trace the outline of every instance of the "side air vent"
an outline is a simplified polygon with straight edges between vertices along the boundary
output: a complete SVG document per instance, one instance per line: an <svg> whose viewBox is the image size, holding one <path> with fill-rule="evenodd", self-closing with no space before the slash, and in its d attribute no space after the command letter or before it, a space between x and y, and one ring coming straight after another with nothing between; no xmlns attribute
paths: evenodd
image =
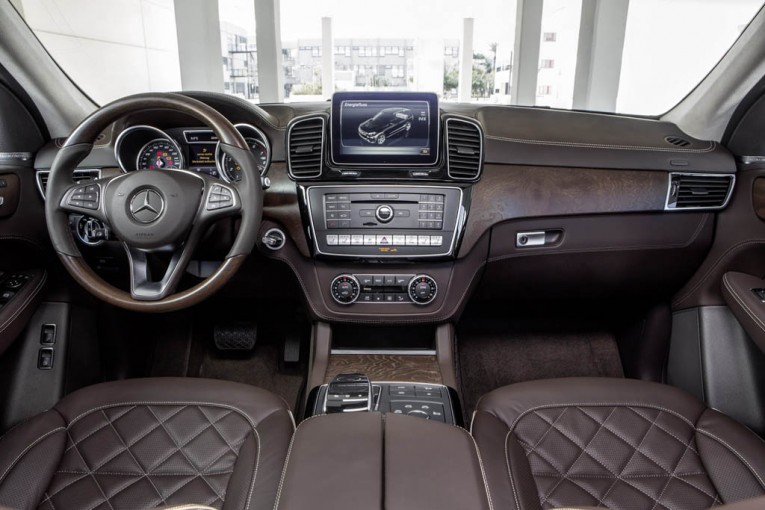
<svg viewBox="0 0 765 510"><path fill-rule="evenodd" d="M732 193L735 177L732 175L671 173L666 206L667 210L710 209L719 209L725 207Z"/></svg>
<svg viewBox="0 0 765 510"><path fill-rule="evenodd" d="M674 146L679 147L687 147L691 145L691 142L682 137L674 136L667 136L664 140L668 143Z"/></svg>
<svg viewBox="0 0 765 510"><path fill-rule="evenodd" d="M323 116L296 120L289 128L287 136L288 156L288 169L291 177L295 179L308 178L314 178L320 176L322 172L325 126L325 120Z"/></svg>
<svg viewBox="0 0 765 510"><path fill-rule="evenodd" d="M99 169L83 169L79 170L75 170L73 176L73 181L76 183L100 178L101 173ZM38 189L44 200L50 171L46 170L40 170L36 172L36 177Z"/></svg>
<svg viewBox="0 0 765 510"><path fill-rule="evenodd" d="M480 175L483 155L482 146L483 140L481 126L474 121L452 118L448 118L445 123L446 129L447 161L447 173L452 179L467 180L476 180Z"/></svg>

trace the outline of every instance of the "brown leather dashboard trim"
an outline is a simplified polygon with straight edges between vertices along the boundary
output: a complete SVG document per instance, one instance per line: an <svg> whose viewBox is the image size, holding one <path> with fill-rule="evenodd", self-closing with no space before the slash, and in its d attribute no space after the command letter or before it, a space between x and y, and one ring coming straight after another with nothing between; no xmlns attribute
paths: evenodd
<svg viewBox="0 0 765 510"><path fill-rule="evenodd" d="M495 224L511 219L571 215L660 211L664 209L668 183L668 173L659 171L578 169L574 168L495 165L485 165L481 180L472 188L471 205L464 236L460 250L460 258L471 251L480 237Z"/></svg>
<svg viewBox="0 0 765 510"><path fill-rule="evenodd" d="M752 289L765 288L765 280L754 276L738 272L726 272L722 278L722 290L725 301L737 319L748 334L761 350L765 351L765 302L761 301L752 291Z"/></svg>

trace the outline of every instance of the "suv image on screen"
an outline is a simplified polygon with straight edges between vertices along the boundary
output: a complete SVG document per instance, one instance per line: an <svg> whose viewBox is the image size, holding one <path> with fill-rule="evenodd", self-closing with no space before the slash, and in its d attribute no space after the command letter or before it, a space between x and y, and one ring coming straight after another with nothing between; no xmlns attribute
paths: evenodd
<svg viewBox="0 0 765 510"><path fill-rule="evenodd" d="M411 127L411 123L413 116L411 110L404 108L395 108L386 108L377 113L375 116L365 121L359 125L358 132L362 139L372 144L383 145L388 140L403 133L408 134Z"/></svg>

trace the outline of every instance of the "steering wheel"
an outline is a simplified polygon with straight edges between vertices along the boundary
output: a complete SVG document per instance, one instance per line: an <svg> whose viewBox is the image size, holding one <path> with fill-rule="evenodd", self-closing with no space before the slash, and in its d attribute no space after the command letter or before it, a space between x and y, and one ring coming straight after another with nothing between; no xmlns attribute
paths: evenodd
<svg viewBox="0 0 765 510"><path fill-rule="evenodd" d="M150 312L165 312L189 307L212 295L231 279L254 247L262 213L263 193L256 161L243 137L229 121L213 108L195 99L173 93L150 93L125 97L100 108L82 122L69 136L53 162L47 184L45 209L47 226L53 246L65 267L76 281L101 300L125 309ZM204 123L219 137L221 150L241 165L241 181L227 183L202 173L179 169L137 171L80 183L73 182L73 173L77 166L91 151L98 135L111 124L125 115L145 110L164 110L184 113ZM96 218L104 222L122 243L129 259L131 280L129 293L112 286L100 278L84 260L73 237L68 220L68 213L77 213ZM212 222L234 214L242 216L239 231L224 261L212 275L188 290L176 292L177 286L201 238ZM163 253L171 261L163 275L153 275L149 255L153 253Z"/></svg>

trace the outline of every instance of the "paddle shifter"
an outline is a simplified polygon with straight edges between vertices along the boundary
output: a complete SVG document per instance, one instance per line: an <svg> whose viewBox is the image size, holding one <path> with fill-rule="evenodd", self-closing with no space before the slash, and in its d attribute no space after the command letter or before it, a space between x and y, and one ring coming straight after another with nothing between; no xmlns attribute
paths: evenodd
<svg viewBox="0 0 765 510"><path fill-rule="evenodd" d="M355 373L350 374L338 374L329 384L325 395L324 412L328 414L333 413L343 413L371 411L373 406L373 396L372 387L369 379L365 374Z"/></svg>

